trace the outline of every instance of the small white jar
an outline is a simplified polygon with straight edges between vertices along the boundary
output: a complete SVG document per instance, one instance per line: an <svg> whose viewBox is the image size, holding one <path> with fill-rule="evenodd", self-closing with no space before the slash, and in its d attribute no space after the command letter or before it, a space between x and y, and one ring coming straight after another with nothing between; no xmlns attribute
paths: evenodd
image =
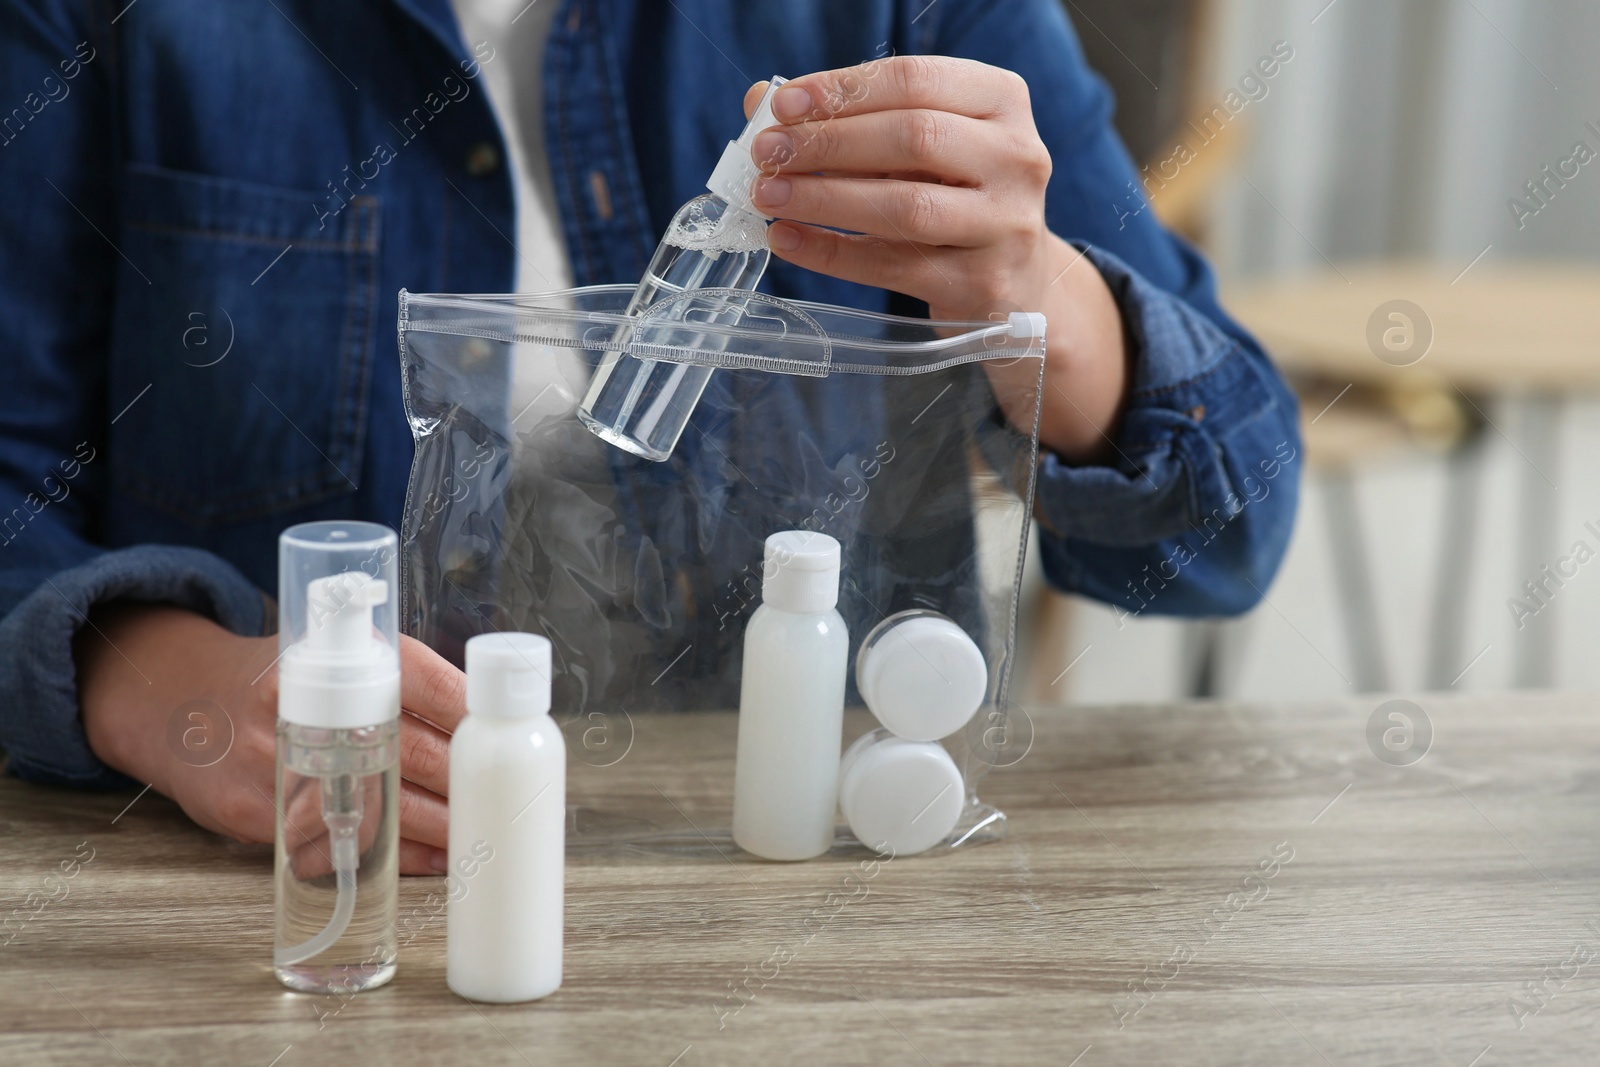
<svg viewBox="0 0 1600 1067"><path fill-rule="evenodd" d="M925 851L942 842L956 826L966 801L963 777L949 753L937 742L911 741L880 727L858 738L841 757L839 802L847 823L858 840L879 853L897 857Z"/></svg>
<svg viewBox="0 0 1600 1067"><path fill-rule="evenodd" d="M933 611L914 609L889 615L866 635L856 659L856 685L863 701L882 725L900 737L915 741L934 741L960 731L983 704L988 688L988 672L984 655L972 638L950 618Z"/></svg>

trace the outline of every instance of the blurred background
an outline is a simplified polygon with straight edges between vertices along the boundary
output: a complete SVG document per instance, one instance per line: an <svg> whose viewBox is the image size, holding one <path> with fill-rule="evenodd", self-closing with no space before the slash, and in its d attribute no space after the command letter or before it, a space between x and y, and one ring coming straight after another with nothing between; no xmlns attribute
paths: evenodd
<svg viewBox="0 0 1600 1067"><path fill-rule="evenodd" d="M1031 574L1018 697L1028 701L1100 702L1184 697L1315 698L1384 690L1600 689L1600 535L1600 72L1600 3L1566 0L1062 0L1089 58L1117 95L1117 125L1146 178L1139 197L1107 211L1151 210L1207 251L1220 275L1223 303L1264 341L1300 392L1305 438L1303 508L1285 565L1263 604L1243 619L1188 621L1128 617L1049 591Z"/></svg>

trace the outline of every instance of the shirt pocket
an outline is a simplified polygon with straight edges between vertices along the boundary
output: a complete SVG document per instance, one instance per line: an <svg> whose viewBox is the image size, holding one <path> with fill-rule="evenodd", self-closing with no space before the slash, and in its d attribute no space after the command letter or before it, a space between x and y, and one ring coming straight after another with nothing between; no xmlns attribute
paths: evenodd
<svg viewBox="0 0 1600 1067"><path fill-rule="evenodd" d="M377 304L378 200L359 196L331 215L327 195L131 164L122 171L118 251L121 255L110 343L109 455L116 489L202 527L269 515L355 492L362 465Z"/></svg>

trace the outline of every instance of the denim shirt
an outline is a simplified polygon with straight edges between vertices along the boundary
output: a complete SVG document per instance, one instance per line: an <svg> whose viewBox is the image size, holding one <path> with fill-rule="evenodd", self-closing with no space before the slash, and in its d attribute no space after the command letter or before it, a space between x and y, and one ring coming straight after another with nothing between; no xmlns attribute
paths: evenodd
<svg viewBox="0 0 1600 1067"><path fill-rule="evenodd" d="M399 527L412 449L393 342L398 290L490 293L510 290L517 265L514 189L504 140L481 79L484 64L518 62L486 42L463 41L447 0L140 0L14 0L0 9L0 303L6 370L0 408L0 736L12 774L91 787L127 784L90 752L79 720L71 638L94 604L116 598L169 602L206 614L241 635L271 632L277 533L297 521L356 516ZM1056 0L543 0L561 4L546 49L547 149L568 253L579 285L636 281L674 209L700 191L726 140L741 127L741 95L753 81L851 65L888 54L950 54L1010 68L1028 81L1037 128L1056 163L1045 203L1051 229L1086 250L1119 301L1134 364L1113 465L1074 467L1046 454L1036 489L1044 571L1054 585L1138 614L1227 615L1253 606L1277 569L1292 525L1300 463L1295 402L1257 344L1218 307L1211 272L1190 248L1159 227L1137 192L1137 173L1109 126L1110 96L1091 72ZM761 287L782 296L899 313L919 312L910 300L774 262Z"/></svg>

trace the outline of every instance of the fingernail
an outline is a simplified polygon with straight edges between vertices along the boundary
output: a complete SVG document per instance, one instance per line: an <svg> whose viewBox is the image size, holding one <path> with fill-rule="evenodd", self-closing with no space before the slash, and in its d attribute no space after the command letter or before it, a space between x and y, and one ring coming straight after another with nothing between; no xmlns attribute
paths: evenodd
<svg viewBox="0 0 1600 1067"><path fill-rule="evenodd" d="M789 121L801 118L811 110L812 104L810 95L805 88L786 86L775 91L772 102L772 113L780 120Z"/></svg>
<svg viewBox="0 0 1600 1067"><path fill-rule="evenodd" d="M780 177L758 179L753 185L752 195L755 202L764 207L781 207L790 201L792 194L792 183L788 179Z"/></svg>
<svg viewBox="0 0 1600 1067"><path fill-rule="evenodd" d="M788 134L780 131L768 131L760 134L754 141L752 147L752 158L763 167L772 166L782 166L792 161L794 157L794 141Z"/></svg>
<svg viewBox="0 0 1600 1067"><path fill-rule="evenodd" d="M785 225L774 225L768 229L769 243L774 250L787 252L791 252L799 248L802 242L802 236L798 227Z"/></svg>
<svg viewBox="0 0 1600 1067"><path fill-rule="evenodd" d="M434 849L430 857L430 866L434 871L441 872L445 872L448 868L448 854L446 850L438 849Z"/></svg>

